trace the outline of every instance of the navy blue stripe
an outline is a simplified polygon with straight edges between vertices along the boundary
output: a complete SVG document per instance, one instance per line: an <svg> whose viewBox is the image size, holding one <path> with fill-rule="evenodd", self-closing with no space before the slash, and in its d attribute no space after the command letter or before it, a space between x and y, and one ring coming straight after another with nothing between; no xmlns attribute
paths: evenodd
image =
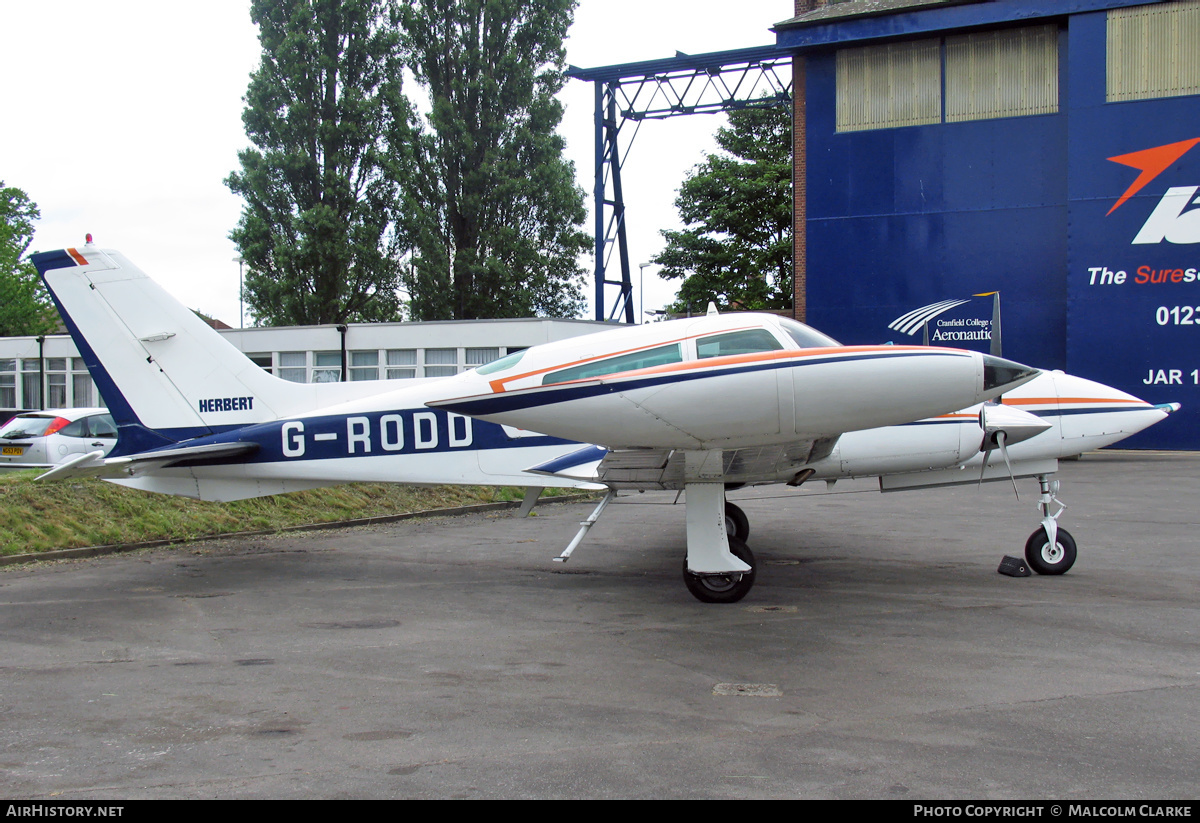
<svg viewBox="0 0 1200 823"><path fill-rule="evenodd" d="M1144 406L1131 407L1127 406L1104 406L1074 409L1047 409L1034 411L1005 404L1009 408L1015 408L1037 417L1048 417L1087 414L1143 412L1149 410L1154 407ZM908 426L953 425L970 421L964 419L934 419L917 421L899 425ZM974 416L971 420L978 420Z"/></svg>
<svg viewBox="0 0 1200 823"><path fill-rule="evenodd" d="M1131 407L1127 405L1121 406L1102 406L1086 408L1045 410L1034 411L1022 410L1039 417L1066 416L1086 414L1143 412L1151 410L1152 406L1143 406Z"/></svg>
<svg viewBox="0 0 1200 823"><path fill-rule="evenodd" d="M43 278L46 271L53 269L69 267L78 265L77 261L69 255L65 249L47 252L42 252L31 255L30 260L34 265L39 273Z"/></svg>
<svg viewBox="0 0 1200 823"><path fill-rule="evenodd" d="M869 354L853 354L810 360L787 359L749 365L721 367L709 370L661 374L622 380L616 374L607 378L618 382L589 382L581 385L549 386L451 401L439 401L431 405L462 414L481 416L563 403L575 400L669 383L680 383L721 376L791 368L799 366L817 366L841 362L903 357L927 357L931 356L960 357L965 355L951 352L921 351L917 352L892 352Z"/></svg>
<svg viewBox="0 0 1200 823"><path fill-rule="evenodd" d="M606 447L590 445L527 469L529 471L553 474L590 463L601 459L609 452Z"/></svg>
<svg viewBox="0 0 1200 823"><path fill-rule="evenodd" d="M461 440L470 425L471 441L469 445L451 445L451 421L445 411L420 408L372 411L359 414L344 414L297 418L230 428L225 431L181 444L173 443L150 451L167 450L181 445L196 446L220 443L253 442L260 446L254 453L224 458L200 458L175 464L180 466L255 463L302 463L307 461L360 457L513 449L539 446L578 445L573 441L547 436L510 438L499 424L461 418L454 421L454 434ZM360 442L350 443L348 419L365 418L370 451ZM381 417L400 415L399 432L394 422L388 424L387 437L393 442L402 436L404 446L390 450L384 450ZM418 447L417 425L422 425L422 435L436 434L437 446ZM433 431L413 420L415 414L434 415ZM285 444L294 449L303 440L303 455L293 456L284 453ZM285 425L303 423L303 432L284 430ZM317 435L333 435L331 439L317 440Z"/></svg>

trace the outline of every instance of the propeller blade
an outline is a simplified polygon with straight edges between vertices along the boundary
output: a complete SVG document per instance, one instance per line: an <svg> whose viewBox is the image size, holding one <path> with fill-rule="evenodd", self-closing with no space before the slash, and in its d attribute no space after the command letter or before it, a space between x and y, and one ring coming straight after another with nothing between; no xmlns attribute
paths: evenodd
<svg viewBox="0 0 1200 823"><path fill-rule="evenodd" d="M1019 502L1019 494L1011 462L1009 458L1006 444L1007 438L1007 433L1003 430L998 430L995 435L1002 456L1008 469L1016 498Z"/></svg>

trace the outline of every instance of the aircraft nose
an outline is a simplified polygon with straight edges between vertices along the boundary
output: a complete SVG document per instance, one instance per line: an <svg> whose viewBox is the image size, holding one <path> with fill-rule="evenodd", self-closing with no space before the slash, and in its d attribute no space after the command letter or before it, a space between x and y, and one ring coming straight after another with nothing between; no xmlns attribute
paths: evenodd
<svg viewBox="0 0 1200 823"><path fill-rule="evenodd" d="M1039 374L1041 371L1016 362L986 354L982 355L984 363L984 392L991 392L996 391L1001 392L1029 381Z"/></svg>

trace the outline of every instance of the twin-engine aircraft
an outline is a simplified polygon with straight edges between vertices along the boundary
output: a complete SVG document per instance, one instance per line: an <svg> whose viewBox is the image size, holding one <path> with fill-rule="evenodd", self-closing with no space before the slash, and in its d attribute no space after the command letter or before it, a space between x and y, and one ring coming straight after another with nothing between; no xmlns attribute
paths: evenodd
<svg viewBox="0 0 1200 823"><path fill-rule="evenodd" d="M606 331L530 348L457 376L437 379L304 384L283 381L260 369L118 253L86 246L32 256L119 428L113 452L85 454L44 474L41 479L94 476L148 491L225 501L357 481L526 486L528 508L542 487L579 487L609 492L558 560L565 560L618 489L680 489L686 493L686 586L702 602L736 602L752 588L756 571L744 512L725 501L725 489L735 485L879 476L883 491L1035 475L1041 484L1043 520L1025 548L1030 566L1042 573L1064 573L1075 560L1075 542L1057 524L1057 459L1108 445L1159 421L1175 406L1156 407L1107 386L1056 372L1047 373L975 351L917 346L844 346L798 322L763 314L712 315Z"/></svg>

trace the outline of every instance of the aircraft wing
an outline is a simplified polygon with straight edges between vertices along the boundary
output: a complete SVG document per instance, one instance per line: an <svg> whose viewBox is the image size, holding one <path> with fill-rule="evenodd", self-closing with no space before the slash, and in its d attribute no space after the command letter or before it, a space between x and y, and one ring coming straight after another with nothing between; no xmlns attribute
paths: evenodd
<svg viewBox="0 0 1200 823"><path fill-rule="evenodd" d="M570 454L527 469L531 473L593 480L615 489L661 490L683 488L685 484L685 451L676 449L626 449L606 450L601 447L589 446ZM785 482L793 478L806 465L829 456L835 447L838 437L799 440L789 444L725 450L721 452L721 476L726 483Z"/></svg>
<svg viewBox="0 0 1200 823"><path fill-rule="evenodd" d="M102 451L91 452L66 461L38 477L38 481L86 477L111 478L126 478L187 462L237 456L250 453L258 449L260 444L253 442L232 442L157 450L121 457L105 458Z"/></svg>

